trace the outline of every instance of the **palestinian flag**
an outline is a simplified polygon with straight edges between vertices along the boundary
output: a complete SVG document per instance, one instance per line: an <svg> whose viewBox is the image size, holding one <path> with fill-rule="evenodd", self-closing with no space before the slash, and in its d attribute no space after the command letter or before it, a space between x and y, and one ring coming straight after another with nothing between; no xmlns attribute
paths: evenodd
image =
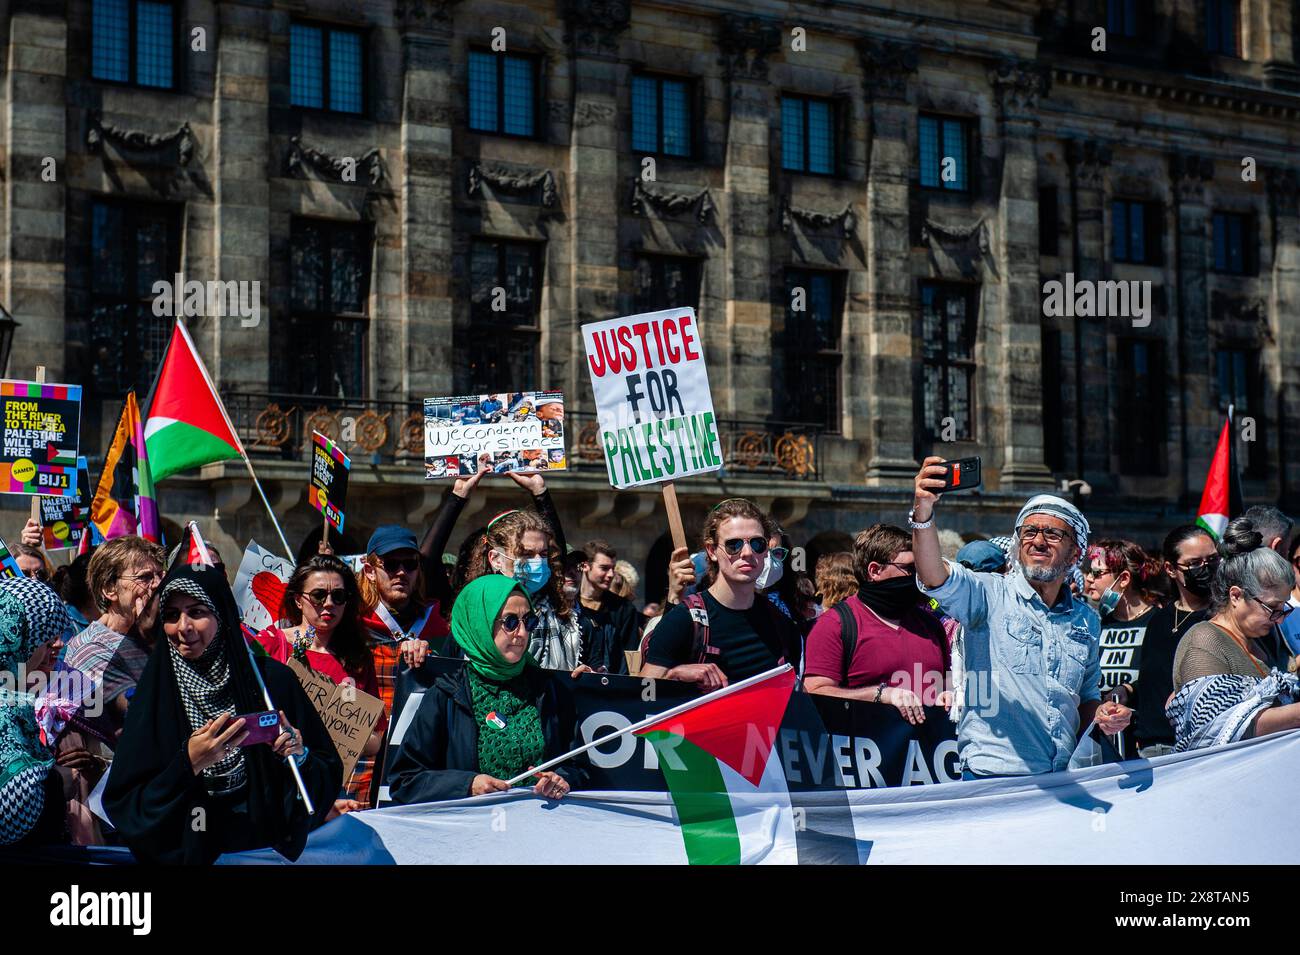
<svg viewBox="0 0 1300 955"><path fill-rule="evenodd" d="M206 566L215 566L215 561L198 528L197 522L191 520L186 526L181 543L172 562L172 567L187 564L197 569Z"/></svg>
<svg viewBox="0 0 1300 955"><path fill-rule="evenodd" d="M153 392L144 432L155 481L159 481L176 473L214 462L242 458L244 450L202 361L183 323L178 319Z"/></svg>
<svg viewBox="0 0 1300 955"><path fill-rule="evenodd" d="M104 540L130 534L136 534L161 544L161 528L140 413L135 395L132 390L127 396L121 416L105 458L99 482L91 504L91 520Z"/></svg>
<svg viewBox="0 0 1300 955"><path fill-rule="evenodd" d="M1233 407L1229 405L1228 416L1220 435L1217 447L1210 466L1200 504L1196 523L1218 540L1231 519L1241 514L1244 509L1235 451L1235 433L1233 427Z"/></svg>
<svg viewBox="0 0 1300 955"><path fill-rule="evenodd" d="M702 701L669 712L665 717L633 732L652 742L675 807L690 864L735 864L759 862L798 862L796 827L791 796L775 745L796 681L796 674L788 665L712 693Z"/></svg>

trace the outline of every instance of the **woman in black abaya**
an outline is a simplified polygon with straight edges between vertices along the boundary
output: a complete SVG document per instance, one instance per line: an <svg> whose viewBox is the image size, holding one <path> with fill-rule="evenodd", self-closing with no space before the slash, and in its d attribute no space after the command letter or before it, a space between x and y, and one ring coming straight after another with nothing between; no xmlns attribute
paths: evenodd
<svg viewBox="0 0 1300 955"><path fill-rule="evenodd" d="M159 588L160 610L152 655L135 691L104 794L104 809L135 856L148 862L208 864L224 853L270 847L292 860L302 853L309 831L324 822L341 788L342 766L324 726L289 668L260 655L256 662L281 717L281 734L273 742L241 747L248 730L234 715L265 711L265 703L244 644L235 600L222 570L174 566ZM288 762L295 760L317 811L309 816L300 798Z"/></svg>

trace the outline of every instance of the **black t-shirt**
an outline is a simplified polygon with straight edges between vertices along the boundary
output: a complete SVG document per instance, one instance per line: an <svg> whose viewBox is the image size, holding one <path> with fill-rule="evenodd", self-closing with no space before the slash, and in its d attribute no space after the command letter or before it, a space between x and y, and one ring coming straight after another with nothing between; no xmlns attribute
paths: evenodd
<svg viewBox="0 0 1300 955"><path fill-rule="evenodd" d="M706 591L702 597L709 620L711 645L721 652L705 660L717 664L729 681L733 683L761 673L778 665L783 659L797 668L799 664L800 643L797 630L789 620L761 594L755 594L754 605L743 611L727 609ZM688 608L680 603L669 611L650 635L645 663L668 668L697 662L691 655L694 638L694 625Z"/></svg>
<svg viewBox="0 0 1300 955"><path fill-rule="evenodd" d="M582 632L582 661L597 670L604 668L609 673L627 673L625 651L635 651L639 643L636 608L631 602L612 593L604 592L598 609L592 610L579 601L575 608Z"/></svg>
<svg viewBox="0 0 1300 955"><path fill-rule="evenodd" d="M1138 678L1135 687L1137 693L1135 701L1130 701L1138 713L1134 725L1136 736L1143 746L1161 743L1172 745L1175 741L1175 734L1165 714L1165 702L1173 691L1173 662L1178 643L1191 627L1206 619L1208 610L1190 612L1177 609L1175 603L1171 602L1163 608L1156 610L1147 623Z"/></svg>

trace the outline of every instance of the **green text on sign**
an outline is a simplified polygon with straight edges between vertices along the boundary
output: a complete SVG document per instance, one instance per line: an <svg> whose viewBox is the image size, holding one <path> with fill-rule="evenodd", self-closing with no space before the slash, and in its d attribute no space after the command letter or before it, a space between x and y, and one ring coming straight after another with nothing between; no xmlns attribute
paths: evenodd
<svg viewBox="0 0 1300 955"><path fill-rule="evenodd" d="M628 487L716 469L722 465L715 419L712 411L701 413L640 423L615 430L602 430L602 440L611 482L617 487Z"/></svg>

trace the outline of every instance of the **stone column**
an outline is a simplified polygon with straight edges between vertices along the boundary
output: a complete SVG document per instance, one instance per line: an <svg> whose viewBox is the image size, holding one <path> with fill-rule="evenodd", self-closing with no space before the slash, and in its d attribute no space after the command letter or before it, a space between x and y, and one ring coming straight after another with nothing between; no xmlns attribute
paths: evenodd
<svg viewBox="0 0 1300 955"><path fill-rule="evenodd" d="M585 394L587 377L579 359L584 353L580 325L618 316L619 200L628 187L618 182L619 134L617 95L625 69L618 60L619 38L630 22L630 6L622 3L602 3L597 0L565 0L566 38L570 48L573 101L568 172L570 187L570 282L574 312L556 311L543 334L543 358L552 373L542 375L545 382L575 377Z"/></svg>
<svg viewBox="0 0 1300 955"><path fill-rule="evenodd" d="M858 352L858 366L867 369L866 380L856 385L852 399L853 415L868 424L869 446L864 478L867 485L896 485L909 482L915 474L914 435L917 422L913 399L915 282L910 267L909 171L913 165L908 136L915 112L908 98L909 82L917 67L918 55L915 46L866 38L858 46L864 73L864 91L870 103L866 209L868 301L865 332L850 338Z"/></svg>
<svg viewBox="0 0 1300 955"><path fill-rule="evenodd" d="M8 371L13 378L32 378L37 364L45 364L49 381L64 381L65 356L65 229L67 166L65 71L67 56L67 25L62 3L26 3L14 3L8 26L9 46L4 82L4 137L3 220L3 303L21 326L15 333Z"/></svg>
<svg viewBox="0 0 1300 955"><path fill-rule="evenodd" d="M1067 434L1067 470L1097 487L1112 482L1109 458L1109 383L1107 379L1107 340L1106 319L1062 318L1052 320L1060 322L1063 372L1070 386L1063 392ZM1070 167L1073 223L1071 271L1077 280L1101 281L1107 252L1104 207L1106 199L1105 177L1112 158L1109 145L1093 141L1074 140L1067 143L1066 157Z"/></svg>
<svg viewBox="0 0 1300 955"><path fill-rule="evenodd" d="M1179 356L1183 402L1182 460L1183 464L1182 489L1189 502L1199 496L1217 441L1221 425L1211 347L1206 269L1208 233L1205 183L1213 177L1213 162L1207 157L1176 153L1170 156L1170 176L1175 208Z"/></svg>
<svg viewBox="0 0 1300 955"><path fill-rule="evenodd" d="M271 218L270 188L267 171L270 142L267 118L269 105L269 11L237 2L216 6L219 25L213 121L214 235L215 277L221 281L260 282L262 305L261 321L254 327L244 327L238 317L210 318L210 336L196 335L196 342L219 389L264 391L269 380L271 328L269 279Z"/></svg>
<svg viewBox="0 0 1300 955"><path fill-rule="evenodd" d="M1050 72L1044 64L1007 59L990 71L990 81L997 96L1001 135L1002 163L995 256L998 269L998 314L987 317L985 363L986 387L980 390L988 397L989 442L993 456L1000 459L1000 489L1009 492L1051 485L1052 474L1044 462L1042 406L1042 309L1039 265L1036 137L1038 128L1037 99L1050 88Z"/></svg>
<svg viewBox="0 0 1300 955"><path fill-rule="evenodd" d="M404 374L398 394L408 400L453 393L453 306L451 286L453 267L453 192L451 40L452 33L451 10L457 0L400 0L395 11L402 37L403 77L400 163L389 164L397 171L401 211L402 285L392 317L401 323L399 339L404 357Z"/></svg>
<svg viewBox="0 0 1300 955"><path fill-rule="evenodd" d="M724 184L727 243L724 251L726 278L726 327L703 328L714 395L720 413L746 419L763 418L772 412L772 348L773 310L785 304L773 301L773 264L770 259L771 183L770 130L776 108L768 81L768 58L780 45L780 25L770 20L727 14L720 19L718 39L729 95L726 163Z"/></svg>
<svg viewBox="0 0 1300 955"><path fill-rule="evenodd" d="M1300 182L1293 169L1273 169L1265 173L1269 196L1272 239L1272 295L1269 308L1270 325L1277 340L1278 384L1277 419L1267 436L1272 461L1279 476L1278 494L1280 505L1290 514L1300 506L1300 479L1294 477L1300 467L1300 445L1290 438L1293 423L1300 421L1300 331L1293 317L1300 313Z"/></svg>

